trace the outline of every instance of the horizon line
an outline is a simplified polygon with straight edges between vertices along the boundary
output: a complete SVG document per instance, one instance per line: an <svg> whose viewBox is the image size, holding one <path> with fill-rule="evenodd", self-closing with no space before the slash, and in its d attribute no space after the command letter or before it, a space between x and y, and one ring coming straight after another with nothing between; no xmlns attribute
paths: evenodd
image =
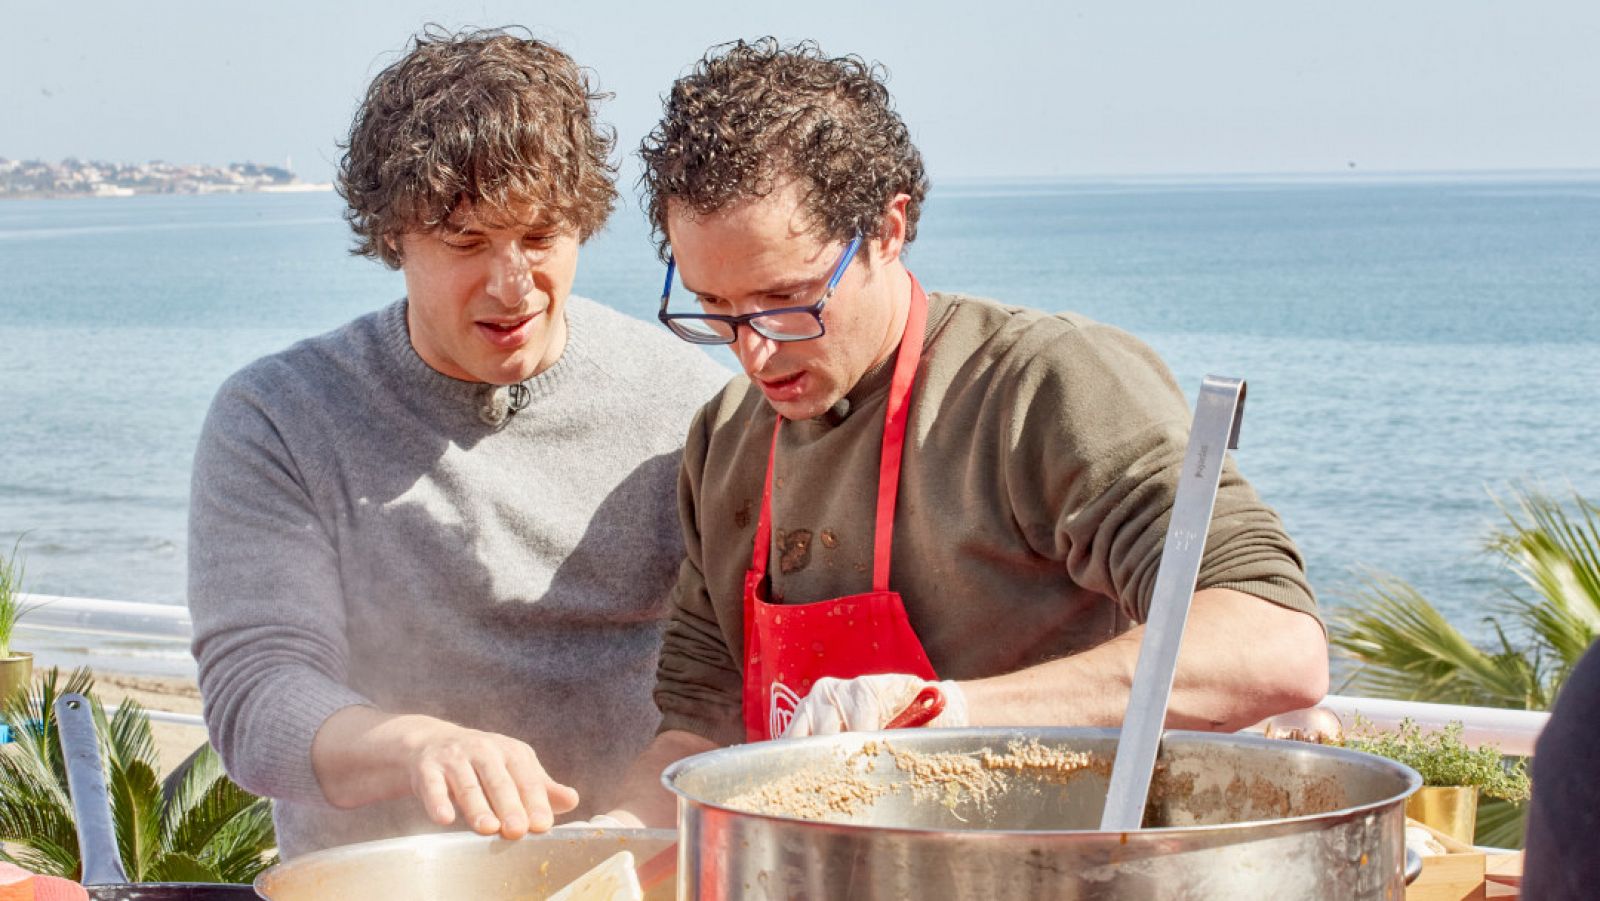
<svg viewBox="0 0 1600 901"><path fill-rule="evenodd" d="M1144 181L1211 181L1284 179L1351 180L1364 178L1492 178L1518 177L1600 179L1600 166L1592 167L1508 168L1445 168L1385 169L1263 170L1076 173L1050 173L1003 175L940 175L939 181L947 183L1063 182Z"/></svg>

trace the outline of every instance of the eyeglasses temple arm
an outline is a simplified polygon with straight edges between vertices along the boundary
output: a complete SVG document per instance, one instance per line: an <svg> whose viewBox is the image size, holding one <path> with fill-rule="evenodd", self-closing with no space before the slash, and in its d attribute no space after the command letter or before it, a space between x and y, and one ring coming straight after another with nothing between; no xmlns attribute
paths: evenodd
<svg viewBox="0 0 1600 901"><path fill-rule="evenodd" d="M862 238L858 233L851 241L842 255L826 286L825 293L832 292L840 281L859 248Z"/></svg>
<svg viewBox="0 0 1600 901"><path fill-rule="evenodd" d="M666 275L661 295L660 308L660 313L665 314L669 300L673 279L675 272L675 257L669 255Z"/></svg>

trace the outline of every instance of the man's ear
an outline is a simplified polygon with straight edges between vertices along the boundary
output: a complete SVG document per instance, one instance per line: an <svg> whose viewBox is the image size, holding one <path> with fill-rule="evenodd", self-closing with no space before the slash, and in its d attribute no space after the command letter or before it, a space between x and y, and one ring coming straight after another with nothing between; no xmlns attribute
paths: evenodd
<svg viewBox="0 0 1600 901"><path fill-rule="evenodd" d="M402 268L404 263L404 256L400 242L396 236L392 235L386 235L381 239L394 261L393 268L398 269Z"/></svg>
<svg viewBox="0 0 1600 901"><path fill-rule="evenodd" d="M886 203L879 232L869 243L874 264L885 264L897 260L904 249L907 229L907 210L910 200L909 194L901 193L895 195Z"/></svg>

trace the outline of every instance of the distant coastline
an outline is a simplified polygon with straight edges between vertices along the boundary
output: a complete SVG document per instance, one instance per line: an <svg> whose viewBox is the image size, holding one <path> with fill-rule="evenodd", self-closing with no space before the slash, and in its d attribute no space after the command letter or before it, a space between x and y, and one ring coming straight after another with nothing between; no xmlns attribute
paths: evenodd
<svg viewBox="0 0 1600 901"><path fill-rule="evenodd" d="M196 164L176 164L160 161L133 164L82 160L71 158L58 162L35 160L19 161L0 157L0 199L58 199L92 197L123 197L152 194L176 195L260 192L265 193L290 193L332 191L332 184L301 182L289 168L251 163L234 163L224 167Z"/></svg>

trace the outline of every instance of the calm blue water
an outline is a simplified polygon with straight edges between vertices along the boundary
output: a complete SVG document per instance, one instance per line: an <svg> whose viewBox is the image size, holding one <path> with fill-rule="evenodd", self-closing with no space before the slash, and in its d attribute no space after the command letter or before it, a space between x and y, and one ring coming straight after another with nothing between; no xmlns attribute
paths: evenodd
<svg viewBox="0 0 1600 901"><path fill-rule="evenodd" d="M1250 388L1238 461L1302 544L1325 604L1344 604L1358 567L1387 570L1412 581L1472 631L1505 582L1477 548L1499 515L1490 495L1528 478L1600 499L1600 178L1478 178L1350 182L1026 183L937 186L909 261L924 283L1052 310L1072 309L1135 332L1161 351L1191 395L1205 372L1245 377ZM0 202L0 544L7 549L24 530L29 590L44 593L182 603L189 463L206 404L222 378L248 361L398 298L402 279L377 264L345 255L348 238L334 194L310 194ZM585 251L577 290L642 317L653 316L660 271L637 210L623 209Z"/></svg>

